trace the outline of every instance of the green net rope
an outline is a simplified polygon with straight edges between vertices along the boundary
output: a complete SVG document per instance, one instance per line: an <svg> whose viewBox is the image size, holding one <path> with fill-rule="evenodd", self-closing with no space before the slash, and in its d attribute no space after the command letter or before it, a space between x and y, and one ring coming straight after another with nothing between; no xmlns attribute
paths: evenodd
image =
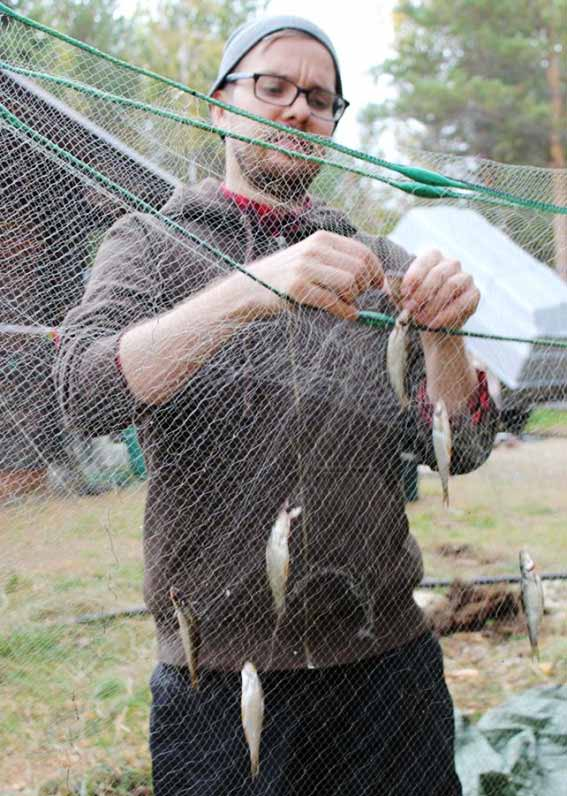
<svg viewBox="0 0 567 796"><path fill-rule="evenodd" d="M299 138L331 149L355 159L402 175L408 178L410 182L392 180L387 183L396 188L424 198L471 198L470 193L465 194L446 192L453 189L475 193L528 209L552 213L567 214L567 207L535 200L525 199L500 190L476 183L455 179L442 174L418 167L397 164L345 146L326 138L296 130L294 134ZM289 129L284 125L264 118L223 102L178 82L110 55L92 46L71 37L17 12L0 2L0 11L26 25L120 67L160 82L190 95L210 105L214 105L254 121L289 134ZM218 132L217 128L203 123L210 132ZM364 176L373 177L369 173L363 172Z"/></svg>
<svg viewBox="0 0 567 796"><path fill-rule="evenodd" d="M9 125L50 150L57 156L100 184L107 189L117 194L135 209L149 214L174 231L200 245L212 254L221 259L233 269L237 270L291 304L297 305L295 299L262 280L245 269L240 263L192 233L142 199L105 176L91 166L62 148L23 122L0 102L0 118L4 119ZM460 336L464 336L560 348L567 348L567 341L548 339L511 337L481 333L467 330L446 328L432 329L426 326L415 324L416 329ZM395 325L395 317L386 314L369 311L359 311L356 321L380 329L386 329Z"/></svg>
<svg viewBox="0 0 567 796"><path fill-rule="evenodd" d="M394 180L306 153L294 152L295 157L374 179L419 197L475 200L508 206L518 206L551 213L567 213L567 207L526 199L470 182L453 179L426 169L395 164L349 148L328 139L294 130L294 135L370 164L391 170L411 179L404 181ZM33 129L0 103L0 117L11 126L51 151L58 157L118 196L136 210L149 214L174 231L191 240L222 260L231 268L241 272L292 305L298 305L294 299L246 270L242 265L166 216L149 204ZM0 68L31 78L55 83L87 95L154 114L176 122L289 154L287 150L279 145L229 131L204 121L193 119L147 103L107 92L80 82L0 61ZM257 122L288 132L288 128L212 98L182 84L116 58L14 11L0 2L0 11L29 26L124 68L174 87L210 104L218 106ZM567 349L566 340L506 336L445 327L436 329L413 323L415 329L452 335ZM391 328L395 323L395 316L369 311L359 311L357 322L382 330ZM57 330L47 330L48 335Z"/></svg>

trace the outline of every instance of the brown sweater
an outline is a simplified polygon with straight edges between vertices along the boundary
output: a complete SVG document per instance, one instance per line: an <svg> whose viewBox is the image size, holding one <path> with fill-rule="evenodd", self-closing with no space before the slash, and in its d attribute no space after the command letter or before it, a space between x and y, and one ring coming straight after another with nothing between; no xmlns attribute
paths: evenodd
<svg viewBox="0 0 567 796"><path fill-rule="evenodd" d="M421 462L434 466L430 427L416 408L418 387L424 376L423 356L417 337L412 339L409 380L413 407L403 414L388 381L385 365L386 334L352 322L342 322L323 312L302 308L246 325L189 379L184 389L165 405L150 408L135 401L115 363L120 335L126 328L169 309L228 271L225 263L148 216L133 214L118 221L105 238L81 305L67 314L55 371L62 407L69 424L95 436L137 424L149 476L144 528L145 600L156 621L160 661L182 666L184 655L168 591L171 586L190 599L201 626L201 666L236 670L249 658L261 669L305 667L304 641L318 666L349 662L400 646L426 630L424 619L411 594L423 575L421 554L408 529L401 479L400 452L412 450ZM218 181L210 179L175 194L163 212L240 263L253 262L322 228L365 241L379 256L386 271L404 271L412 257L385 239L360 235L343 215L316 202L277 238L220 192ZM286 611L273 645L274 613L265 568L265 546L277 512L287 498L303 510L292 526ZM496 426L496 411L492 404L479 423L472 423L469 411L452 418L454 474L477 468L490 453ZM393 313L386 295L376 290L361 297L358 306Z"/></svg>

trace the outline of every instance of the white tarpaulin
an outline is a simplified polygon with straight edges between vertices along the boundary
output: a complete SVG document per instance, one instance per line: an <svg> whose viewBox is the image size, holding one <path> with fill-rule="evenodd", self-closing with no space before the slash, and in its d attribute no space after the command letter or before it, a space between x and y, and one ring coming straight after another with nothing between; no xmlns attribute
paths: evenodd
<svg viewBox="0 0 567 796"><path fill-rule="evenodd" d="M442 206L410 209L389 237L410 251L417 253L428 248L437 247L445 254L460 260L464 270L472 274L483 297L476 313L464 327L469 330L520 337L543 338L567 338L567 286L554 271L521 248L503 232L473 210ZM483 340L468 338L467 344L472 354L486 365L510 389L542 389L567 387L567 351L538 347L526 344Z"/></svg>

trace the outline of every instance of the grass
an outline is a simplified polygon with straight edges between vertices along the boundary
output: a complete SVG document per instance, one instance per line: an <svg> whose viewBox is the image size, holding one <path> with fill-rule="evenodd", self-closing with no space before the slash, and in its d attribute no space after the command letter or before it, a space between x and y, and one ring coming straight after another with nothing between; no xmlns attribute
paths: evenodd
<svg viewBox="0 0 567 796"><path fill-rule="evenodd" d="M533 409L525 429L528 433L542 433L548 432L567 434L567 411L544 407Z"/></svg>
<svg viewBox="0 0 567 796"><path fill-rule="evenodd" d="M151 792L150 772L146 770L134 769L118 769L102 764L81 777L81 781L74 786L63 782L59 779L50 780L39 788L38 796L87 796L130 796L134 794L142 796Z"/></svg>
<svg viewBox="0 0 567 796"><path fill-rule="evenodd" d="M25 504L0 510L0 536L10 554L3 560L0 577L6 601L0 638L0 747L5 752L0 763L0 783L25 785L24 793L34 793L48 781L72 781L98 765L102 770L147 769L147 725L149 709L148 681L155 659L153 623L148 619L117 622L107 625L68 625L69 619L80 614L118 609L141 603L141 530L144 500L143 486L91 498L77 498L70 501L29 499Z"/></svg>
<svg viewBox="0 0 567 796"><path fill-rule="evenodd" d="M561 439L551 439L540 442L527 442L514 449L502 447L495 450L487 463L476 472L451 479L451 508L445 512L440 505L441 490L437 475L432 473L420 479L420 501L408 506L411 529L423 548L427 574L442 577L472 577L479 574L491 575L517 573L519 548L527 545L542 571L567 570L567 541L564 530L567 513L567 491L564 487L564 474L567 470L567 447ZM436 548L443 542L463 543L472 547L474 555L450 558L440 555Z"/></svg>
<svg viewBox="0 0 567 796"><path fill-rule="evenodd" d="M80 613L111 611L142 604L141 529L146 487L139 485L101 496L68 499L33 499L0 510L0 536L5 554L0 565L1 622L0 645L0 785L0 796L57 796L148 793L147 725L150 701L148 683L155 659L154 629L149 618L126 619L104 624L80 625L68 621ZM563 441L553 439L495 450L489 462L477 472L450 480L452 508L447 512L441 504L441 490L436 473L420 477L420 500L408 507L411 528L423 550L427 576L454 577L517 572L517 549L525 543L543 571L567 569L567 540L565 536L567 449ZM443 639L447 679L457 706L473 717L529 686L567 680L567 616L546 618L542 646L542 667L535 668L530 665L527 639L521 628L504 637L493 628ZM462 555L449 557L440 549L449 542L468 545Z"/></svg>

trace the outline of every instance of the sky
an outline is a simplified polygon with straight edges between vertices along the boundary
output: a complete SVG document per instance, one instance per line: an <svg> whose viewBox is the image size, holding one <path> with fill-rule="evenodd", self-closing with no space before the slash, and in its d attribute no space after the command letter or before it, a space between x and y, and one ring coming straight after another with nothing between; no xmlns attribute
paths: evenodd
<svg viewBox="0 0 567 796"><path fill-rule="evenodd" d="M368 74L368 70L382 61L387 54L393 38L392 9L396 0L351 0L347 3L333 3L329 0L271 0L268 10L270 14L292 14L305 17L319 25L330 37L338 54L345 96L351 104L341 122L335 137L339 142L355 148L360 142L358 132L357 115L368 102L378 103L385 98L384 88L375 84ZM126 14L135 7L135 0L122 0L121 9Z"/></svg>

